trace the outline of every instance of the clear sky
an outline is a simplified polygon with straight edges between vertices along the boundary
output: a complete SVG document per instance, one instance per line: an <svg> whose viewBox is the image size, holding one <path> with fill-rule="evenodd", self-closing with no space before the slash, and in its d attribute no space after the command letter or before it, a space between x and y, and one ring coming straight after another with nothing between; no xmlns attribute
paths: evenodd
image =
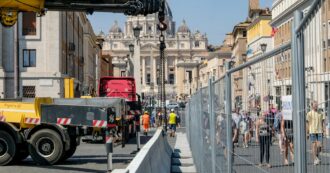
<svg viewBox="0 0 330 173"><path fill-rule="evenodd" d="M167 0L169 3L173 13L173 17L176 22L176 27L180 26L182 20L186 20L187 24L193 32L197 30L207 34L210 44L216 45L220 45L224 38L225 34L232 31L234 25L246 19L248 11L248 0ZM93 26L95 33L99 33L100 31L107 32L113 24L116 19L122 28L124 28L124 23L126 18L123 14L107 13L95 13L89 17ZM272 0L260 0L261 7L271 7Z"/></svg>

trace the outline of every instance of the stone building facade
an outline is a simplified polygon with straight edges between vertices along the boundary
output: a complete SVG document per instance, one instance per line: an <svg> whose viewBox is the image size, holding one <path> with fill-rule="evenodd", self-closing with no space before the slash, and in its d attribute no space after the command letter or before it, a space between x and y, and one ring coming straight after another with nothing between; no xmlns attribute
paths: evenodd
<svg viewBox="0 0 330 173"><path fill-rule="evenodd" d="M134 55L130 55L129 49L129 45L134 43L136 39L133 32L133 28L137 26L143 27L139 39L140 47L140 51L134 53L139 53L140 63L141 85L141 90L147 98L150 97L158 97L159 77L159 63L160 65L159 38L160 32L157 28L158 20L157 13L145 16L128 16L123 31L116 21L105 37L105 42L103 48L103 52L107 54L111 54L113 67L113 76L126 76L127 66L130 56L135 57ZM166 55L165 75L167 100L174 100L186 98L200 88L198 80L198 66L203 58L207 57L207 51L208 41L206 35L198 31L192 32L185 21L183 21L176 31L171 10L167 5L166 16L166 21L168 25L168 28L165 34L166 46Z"/></svg>
<svg viewBox="0 0 330 173"><path fill-rule="evenodd" d="M231 32L230 34L226 34L226 36L221 46L217 48L216 47L214 51L210 51L208 57L201 62L199 66L199 82L200 82L199 86L203 87L208 86L208 81L211 77L212 79L217 80L222 77L225 73L227 69L226 68L226 62L230 61L232 56L232 48L233 40Z"/></svg>
<svg viewBox="0 0 330 173"><path fill-rule="evenodd" d="M321 19L322 13L318 12L315 16L317 16L312 20L312 24L305 30L310 30L305 37L305 47L305 58L306 66L312 67L313 71L310 70L306 71L306 80L307 84L306 89L307 104L308 106L310 101L317 97L319 102L324 102L325 98L325 82L322 78L324 74L323 68L318 68L324 66L321 64L327 64L322 61L322 27ZM307 12L310 6L313 1L307 0L273 0L272 15L272 20L270 23L276 32L274 36L274 48L276 48L283 44L290 42L292 35L293 16L295 10L300 10L305 13ZM279 107L281 104L281 96L286 95L292 95L292 80L291 57L292 59L291 49L287 50L280 53L280 54L274 57L275 71L274 87L275 93L275 102ZM312 73L316 73L318 75L312 75ZM324 105L320 106L324 108ZM309 29L313 28L313 30Z"/></svg>
<svg viewBox="0 0 330 173"><path fill-rule="evenodd" d="M273 89L272 85L273 79L273 72L274 67L272 58L267 60L253 65L249 68L244 69L244 79L243 77L244 84L243 88L244 94L243 109L256 113L260 107L261 110L268 110L268 104L273 101L268 97L273 95ZM271 35L272 29L269 23L271 20L271 13L269 9L263 9L258 8L254 9L250 9L249 16L251 23L247 29L247 61L250 61L259 56L263 54L261 47L262 43L267 45L265 52L267 52L273 49L273 39Z"/></svg>
<svg viewBox="0 0 330 173"><path fill-rule="evenodd" d="M18 50L20 78L19 84L20 92L19 96L24 97L64 97L64 78L75 78L75 92L76 96L81 95L83 90L88 90L97 88L98 75L100 69L99 58L101 48L98 43L90 23L87 18L85 13L77 12L48 12L44 17L37 17L35 13L20 13L18 23L20 27L18 28L19 46ZM14 48L16 45L14 38L14 28L4 28L0 26L0 98L10 98L14 97L14 70L15 66L13 62L14 57Z"/></svg>
<svg viewBox="0 0 330 173"><path fill-rule="evenodd" d="M250 24L249 20L238 24L234 26L232 33L233 37L232 55L232 59L235 63L234 62L234 67L242 64L246 62L247 42L247 29ZM233 78L232 76L233 82L233 96L232 94L233 101L232 105L233 104L235 108L243 108L243 78L244 74L242 69L240 71L233 73Z"/></svg>

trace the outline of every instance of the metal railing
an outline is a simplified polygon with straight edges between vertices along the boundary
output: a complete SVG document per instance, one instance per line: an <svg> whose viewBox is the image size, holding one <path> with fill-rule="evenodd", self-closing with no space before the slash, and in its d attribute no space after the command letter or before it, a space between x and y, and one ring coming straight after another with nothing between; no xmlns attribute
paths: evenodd
<svg viewBox="0 0 330 173"><path fill-rule="evenodd" d="M267 173L271 172L282 173L293 172L297 173L314 172L328 172L330 165L330 87L330 65L323 65L324 53L329 51L320 49L322 42L322 35L325 31L322 27L321 8L325 0L314 0L307 13L303 16L302 12L297 10L294 15L294 20L292 30L292 40L245 63L231 68L233 62L227 62L227 73L216 81L210 79L208 87L202 88L193 95L186 106L186 124L188 138L198 172L209 173L224 172L228 173L237 172L248 172ZM323 139L317 146L313 134L310 130L312 121L311 116L325 117L322 127ZM236 79L234 74L243 71L243 79ZM261 129L264 125L268 127L267 135L261 133ZM312 112L311 102L320 109ZM283 59L283 54L291 53L291 58ZM318 153L316 158L312 152ZM241 109L237 113L237 108ZM310 123L306 127L306 122Z"/></svg>

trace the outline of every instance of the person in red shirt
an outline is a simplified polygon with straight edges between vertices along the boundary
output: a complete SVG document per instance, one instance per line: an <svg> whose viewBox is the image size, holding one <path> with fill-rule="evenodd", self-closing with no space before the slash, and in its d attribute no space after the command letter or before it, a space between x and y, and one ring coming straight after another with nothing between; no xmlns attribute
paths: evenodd
<svg viewBox="0 0 330 173"><path fill-rule="evenodd" d="M148 112L146 111L145 111L143 116L142 117L142 122L144 129L144 134L147 135L148 133L150 121L150 117Z"/></svg>

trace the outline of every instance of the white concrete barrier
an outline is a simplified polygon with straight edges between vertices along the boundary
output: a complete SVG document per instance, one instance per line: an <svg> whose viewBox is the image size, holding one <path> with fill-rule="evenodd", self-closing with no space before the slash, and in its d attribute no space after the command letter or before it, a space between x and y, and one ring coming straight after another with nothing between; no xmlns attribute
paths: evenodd
<svg viewBox="0 0 330 173"><path fill-rule="evenodd" d="M139 152L128 166L126 169L122 169L114 170L113 173L165 173L169 173L171 170L171 158L172 150L166 138L166 134L164 137L162 134L162 130L158 129L153 137L149 140L147 144L143 146Z"/></svg>

